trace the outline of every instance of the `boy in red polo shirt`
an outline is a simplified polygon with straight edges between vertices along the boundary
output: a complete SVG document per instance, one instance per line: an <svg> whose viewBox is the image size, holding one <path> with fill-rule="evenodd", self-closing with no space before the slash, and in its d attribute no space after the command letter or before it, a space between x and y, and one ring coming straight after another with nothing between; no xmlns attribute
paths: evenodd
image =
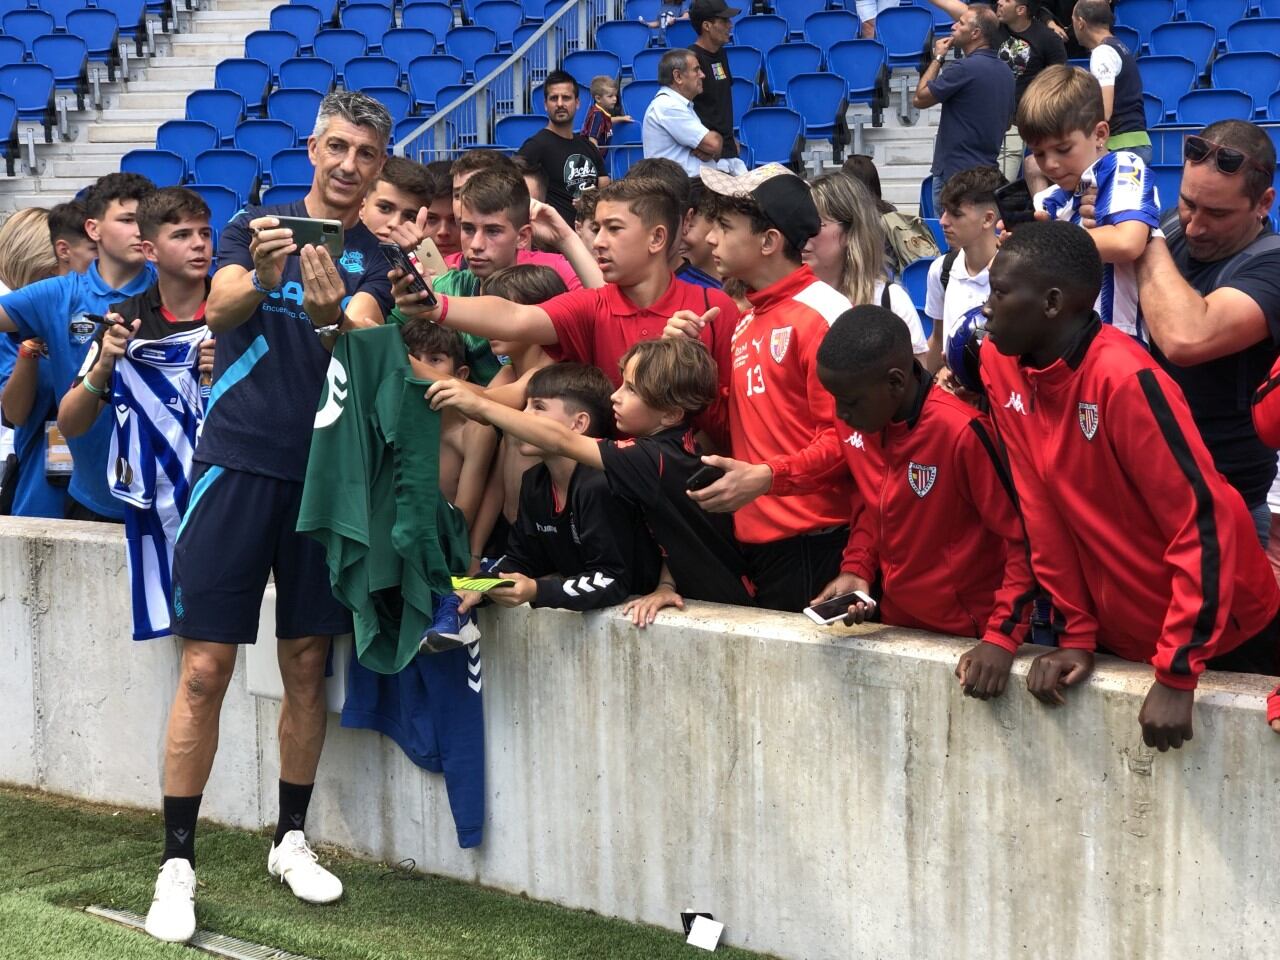
<svg viewBox="0 0 1280 960"><path fill-rule="evenodd" d="M698 333L716 360L722 395L697 423L719 442L727 435L724 396L729 379L731 334L739 316L733 301L718 290L709 290L675 279L668 263L669 248L679 238L681 215L676 199L658 182L643 178L617 180L599 191L596 213L599 229L592 249L606 282L605 287L572 291L539 305L522 305L494 297L441 297L434 310L424 309L421 295L410 292L404 277L395 284L398 309L408 317L425 316L449 327L488 338L542 345L551 358L595 365L617 386L621 383L619 360L633 342L660 337L668 319L680 311L694 311L700 316L712 314Z"/></svg>
<svg viewBox="0 0 1280 960"><path fill-rule="evenodd" d="M705 168L700 177L715 199L716 224L707 236L720 276L745 281L752 308L733 329L729 409L733 459L704 456L704 462L726 469L726 476L690 496L708 511L735 512L735 532L746 551L759 606L799 612L837 573L848 535L852 483L847 473L812 493L784 497L770 493L774 467L814 447L831 447L839 458L833 399L818 379L816 353L831 324L852 305L845 296L817 278L801 261L801 248L820 228L819 216L805 181L773 162L738 178ZM688 312L672 316L667 335L698 335L715 317Z"/></svg>

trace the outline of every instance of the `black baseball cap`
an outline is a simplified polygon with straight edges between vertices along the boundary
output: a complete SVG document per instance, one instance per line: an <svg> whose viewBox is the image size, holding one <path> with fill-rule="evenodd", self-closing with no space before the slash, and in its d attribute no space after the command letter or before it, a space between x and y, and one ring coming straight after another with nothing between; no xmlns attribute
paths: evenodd
<svg viewBox="0 0 1280 960"><path fill-rule="evenodd" d="M712 19L721 17L732 18L742 13L741 9L728 6L724 0L693 0L689 13L690 19Z"/></svg>
<svg viewBox="0 0 1280 960"><path fill-rule="evenodd" d="M780 164L771 162L738 177L706 166L701 170L700 176L705 186L714 193L728 197L749 197L753 199L766 219L798 250L821 229L820 218L808 184L801 178Z"/></svg>

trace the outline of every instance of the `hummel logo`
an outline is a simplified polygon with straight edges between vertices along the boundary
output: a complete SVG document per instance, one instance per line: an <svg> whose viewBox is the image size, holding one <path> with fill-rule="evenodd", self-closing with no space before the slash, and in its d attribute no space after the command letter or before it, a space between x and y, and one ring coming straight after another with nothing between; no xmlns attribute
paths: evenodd
<svg viewBox="0 0 1280 960"><path fill-rule="evenodd" d="M1011 391L1010 397L1004 406L1006 408L1012 408L1017 412L1025 416L1027 413L1020 393Z"/></svg>
<svg viewBox="0 0 1280 960"><path fill-rule="evenodd" d="M583 593L593 593L597 588L602 589L606 588L614 582L613 578L607 577L597 571L593 578L585 575L575 579L569 579L564 582L563 591L570 596L576 597Z"/></svg>
<svg viewBox="0 0 1280 960"><path fill-rule="evenodd" d="M861 449L865 449L864 440L862 434L856 431L842 441L854 448Z"/></svg>
<svg viewBox="0 0 1280 960"><path fill-rule="evenodd" d="M296 829L301 829L304 821L303 815L295 813L289 815L292 826Z"/></svg>
<svg viewBox="0 0 1280 960"><path fill-rule="evenodd" d="M185 829L174 829L173 834L174 838L180 843L184 843L190 834L190 831Z"/></svg>
<svg viewBox="0 0 1280 960"><path fill-rule="evenodd" d="M166 401L167 405L176 408L181 408L181 403L180 398L174 397Z"/></svg>
<svg viewBox="0 0 1280 960"><path fill-rule="evenodd" d="M763 337L759 338L755 338L750 341L755 349L756 352L759 353L761 344L764 338Z"/></svg>

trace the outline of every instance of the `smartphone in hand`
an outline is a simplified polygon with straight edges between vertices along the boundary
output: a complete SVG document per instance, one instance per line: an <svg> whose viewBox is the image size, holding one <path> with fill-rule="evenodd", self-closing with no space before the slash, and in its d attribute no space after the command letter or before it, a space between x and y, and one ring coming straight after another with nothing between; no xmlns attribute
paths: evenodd
<svg viewBox="0 0 1280 960"><path fill-rule="evenodd" d="M847 615L849 607L855 603L860 602L864 603L874 610L876 602L870 595L863 591L855 591L837 596L805 608L803 612L810 620L820 625L829 625L841 620Z"/></svg>
<svg viewBox="0 0 1280 960"><path fill-rule="evenodd" d="M704 489L720 479L725 475L725 471L721 468L709 465L704 465L692 474L686 484L686 489L691 491Z"/></svg>
<svg viewBox="0 0 1280 960"><path fill-rule="evenodd" d="M379 247L393 268L401 271L411 278L411 291L425 293L424 303L429 307L435 307L438 303L431 286L422 276L412 261L398 245L393 243L381 242Z"/></svg>

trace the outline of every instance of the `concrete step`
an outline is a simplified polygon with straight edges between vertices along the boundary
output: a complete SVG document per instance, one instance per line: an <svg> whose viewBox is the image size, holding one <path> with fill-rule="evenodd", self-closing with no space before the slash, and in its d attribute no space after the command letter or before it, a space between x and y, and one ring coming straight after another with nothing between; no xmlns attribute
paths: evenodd
<svg viewBox="0 0 1280 960"><path fill-rule="evenodd" d="M244 34L236 36L222 34L185 34L172 38L170 49L174 58L196 58L193 62L204 66L213 65L226 58L243 56L244 46Z"/></svg>
<svg viewBox="0 0 1280 960"><path fill-rule="evenodd" d="M87 139L91 142L119 144L154 141L158 122L105 122L90 126ZM164 119L173 119L172 116Z"/></svg>
<svg viewBox="0 0 1280 960"><path fill-rule="evenodd" d="M207 35L238 36L242 38L253 31L267 28L269 24L269 16L241 16L233 18L214 20L208 19L212 14L202 14L200 18L193 20L182 36L203 36Z"/></svg>
<svg viewBox="0 0 1280 960"><path fill-rule="evenodd" d="M131 90L108 99L105 116L116 117L123 111L146 110L153 112L160 110L170 113L184 114L187 91L152 91L136 92Z"/></svg>
<svg viewBox="0 0 1280 960"><path fill-rule="evenodd" d="M48 177L78 180L89 180L120 170L120 153L112 156L103 156L91 158L83 157L68 159L53 157L45 158L44 174Z"/></svg>

